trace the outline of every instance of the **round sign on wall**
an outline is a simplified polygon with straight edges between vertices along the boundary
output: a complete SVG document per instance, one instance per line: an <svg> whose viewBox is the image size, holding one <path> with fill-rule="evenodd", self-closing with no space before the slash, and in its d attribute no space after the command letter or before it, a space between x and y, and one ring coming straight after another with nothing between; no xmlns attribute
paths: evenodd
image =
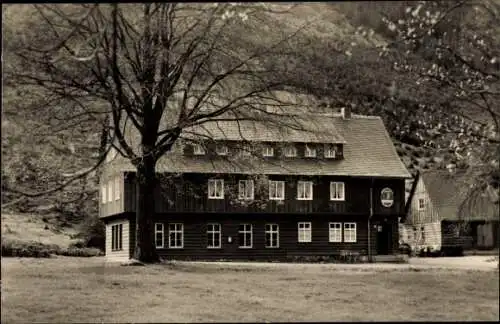
<svg viewBox="0 0 500 324"><path fill-rule="evenodd" d="M388 188L384 188L381 192L381 202L384 207L390 207L393 205L394 201L394 194L392 189Z"/></svg>

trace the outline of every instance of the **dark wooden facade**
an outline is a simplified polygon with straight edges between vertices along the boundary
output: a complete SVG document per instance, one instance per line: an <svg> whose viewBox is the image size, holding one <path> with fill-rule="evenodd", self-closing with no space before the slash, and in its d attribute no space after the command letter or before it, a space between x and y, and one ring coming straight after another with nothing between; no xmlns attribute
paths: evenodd
<svg viewBox="0 0 500 324"><path fill-rule="evenodd" d="M363 254L368 254L368 232L370 209L370 187L372 186L373 217L370 221L370 243L372 255L397 253L398 245L398 218L404 214L404 179L338 177L324 176L309 177L289 176L269 176L270 180L285 180L285 201L268 201L268 191L255 192L255 203L240 205L237 200L238 180L249 179L244 175L225 175L185 174L179 178L169 178L172 183L160 182L157 191L155 223L164 223L166 247L157 251L163 258L208 260L221 259L284 259L295 256L314 255L335 255L347 251L357 252ZM135 244L135 173L124 173L122 203L113 203L123 209L113 211L114 216L100 214L107 219L121 217L130 221L130 255L133 255L133 248ZM329 222L356 223L356 242L352 243L341 242L333 243L329 242ZM183 223L184 247L181 249L168 249L168 223ZM207 223L219 223L222 229L222 248L207 248ZM251 224L253 228L253 248L243 249L238 247L238 228L239 224ZM224 179L225 193L224 199L208 199L206 184L210 178ZM279 248L265 248L265 224L279 224ZM298 180L313 181L313 200L296 200ZM345 182L345 201L330 201L330 185L331 181ZM312 241L307 243L298 243L298 222L312 222ZM394 203L390 208L382 206L380 196L382 188L391 188L394 193ZM230 236L233 242L227 242Z"/></svg>

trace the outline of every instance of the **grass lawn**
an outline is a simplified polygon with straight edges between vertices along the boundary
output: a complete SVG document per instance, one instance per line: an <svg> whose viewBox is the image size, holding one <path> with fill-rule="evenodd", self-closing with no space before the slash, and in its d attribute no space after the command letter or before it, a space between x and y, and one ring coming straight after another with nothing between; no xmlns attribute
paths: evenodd
<svg viewBox="0 0 500 324"><path fill-rule="evenodd" d="M142 267L126 267L104 263L103 257L87 258L58 257L53 259L2 258L2 323L23 322L156 322L258 321L339 321L426 320L499 320L499 279L497 270L485 271L430 269L417 271L406 268L392 269L377 269L360 267L349 269L332 265L242 265L177 263Z"/></svg>

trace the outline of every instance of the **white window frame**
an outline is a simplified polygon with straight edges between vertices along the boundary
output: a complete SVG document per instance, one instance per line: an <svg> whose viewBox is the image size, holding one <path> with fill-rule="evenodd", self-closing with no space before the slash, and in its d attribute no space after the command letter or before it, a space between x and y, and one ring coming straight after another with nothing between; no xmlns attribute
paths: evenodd
<svg viewBox="0 0 500 324"><path fill-rule="evenodd" d="M296 157L297 155L297 150L296 146L292 145L285 145L283 151L285 157Z"/></svg>
<svg viewBox="0 0 500 324"><path fill-rule="evenodd" d="M317 151L315 147L310 147L309 145L305 145L305 147L304 156L310 158L315 158L317 155Z"/></svg>
<svg viewBox="0 0 500 324"><path fill-rule="evenodd" d="M120 191L121 188L120 183L120 179L121 179L118 175L114 180L114 199L115 201L120 199L121 192Z"/></svg>
<svg viewBox="0 0 500 324"><path fill-rule="evenodd" d="M325 144L324 147L324 157L327 158L336 158L336 149L335 145L331 144Z"/></svg>
<svg viewBox="0 0 500 324"><path fill-rule="evenodd" d="M241 200L254 200L254 180L250 180L246 179L248 180L239 180L238 185L238 198ZM248 192L248 188L250 188L250 192Z"/></svg>
<svg viewBox="0 0 500 324"><path fill-rule="evenodd" d="M279 181L269 180L269 200L284 200L285 198L285 182L283 181ZM274 185L275 189L274 192L277 194L273 198L271 189ZM281 189L278 193L278 189L281 188Z"/></svg>
<svg viewBox="0 0 500 324"><path fill-rule="evenodd" d="M224 199L224 180L222 179L209 179L208 182L208 188L207 192L208 196L208 199ZM213 186L213 190L211 190L212 185Z"/></svg>
<svg viewBox="0 0 500 324"><path fill-rule="evenodd" d="M101 200L102 204L106 204L107 202L107 183L105 183L101 185Z"/></svg>
<svg viewBox="0 0 500 324"><path fill-rule="evenodd" d="M418 202L418 210L424 210L425 206L425 199L423 198L419 198L417 204ZM422 204L419 203L422 202Z"/></svg>
<svg viewBox="0 0 500 324"><path fill-rule="evenodd" d="M111 226L111 233L112 231L111 238L111 248L112 252L117 251L122 251L123 249L123 224L121 223L119 224L115 224Z"/></svg>
<svg viewBox="0 0 500 324"><path fill-rule="evenodd" d="M240 250L241 249L249 249L253 247L253 228L252 224L244 223L246 224L240 224L238 230L238 238L239 242L238 242ZM250 239L248 243L247 239L247 235L250 234ZM240 241L240 235L243 235L243 242ZM239 228L243 225L243 229Z"/></svg>
<svg viewBox="0 0 500 324"><path fill-rule="evenodd" d="M207 248L210 249L220 249L222 246L222 233L221 224L219 223L208 223L207 226ZM215 243L215 235L218 235L219 240L219 245L217 246L213 243ZM211 242L209 242L209 235L212 234L213 236ZM211 230L210 231L210 226L214 226ZM214 229L216 225L219 229Z"/></svg>
<svg viewBox="0 0 500 324"><path fill-rule="evenodd" d="M330 182L330 200L333 201L345 201L345 184L344 182L332 181L334 182Z"/></svg>
<svg viewBox="0 0 500 324"><path fill-rule="evenodd" d="M342 223L340 222L330 222L329 225L329 242L332 243L341 243L342 241Z"/></svg>
<svg viewBox="0 0 500 324"><path fill-rule="evenodd" d="M193 154L196 155L205 155L206 153L206 151L204 147L199 143L194 143L193 145L192 143L193 149Z"/></svg>
<svg viewBox="0 0 500 324"><path fill-rule="evenodd" d="M184 228L183 223L169 223L168 226L169 231L168 234L168 240L169 248L172 249L182 249L184 246ZM178 244L177 246L177 241L179 234L181 239L181 242L180 247ZM174 244L172 244L172 237L173 235L173 240Z"/></svg>
<svg viewBox="0 0 500 324"><path fill-rule="evenodd" d="M310 222L298 222L298 242L301 243L308 243L312 242L312 223Z"/></svg>
<svg viewBox="0 0 500 324"><path fill-rule="evenodd" d="M344 241L346 243L356 243L357 239L357 223L351 222L346 222L343 227Z"/></svg>
<svg viewBox="0 0 500 324"><path fill-rule="evenodd" d="M115 182L111 179L112 180L108 180L108 195L107 193L108 202L112 202L113 200L113 182Z"/></svg>
<svg viewBox="0 0 500 324"><path fill-rule="evenodd" d="M227 145L221 143L217 143L216 146L216 154L221 156L225 156L228 155L229 151Z"/></svg>
<svg viewBox="0 0 500 324"><path fill-rule="evenodd" d="M268 145L264 145L264 147L262 149L262 156L265 157L273 157L274 155L274 148L272 146Z"/></svg>
<svg viewBox="0 0 500 324"><path fill-rule="evenodd" d="M279 248L279 225L274 223L270 224L266 224L265 227L265 248ZM267 235L270 235L270 240L268 241L272 244L268 245ZM273 238L273 234L276 234L276 238L274 241Z"/></svg>
<svg viewBox="0 0 500 324"><path fill-rule="evenodd" d="M297 200L313 200L313 182L311 181L298 181L297 184ZM302 186L304 195L302 197L301 192L301 188ZM311 196L307 196L308 189L309 189L310 195Z"/></svg>
<svg viewBox="0 0 500 324"><path fill-rule="evenodd" d="M155 246L157 249L164 248L165 246L164 223L155 223L155 229L154 227L155 237ZM159 246L158 241L158 234L162 235L161 236L161 243Z"/></svg>

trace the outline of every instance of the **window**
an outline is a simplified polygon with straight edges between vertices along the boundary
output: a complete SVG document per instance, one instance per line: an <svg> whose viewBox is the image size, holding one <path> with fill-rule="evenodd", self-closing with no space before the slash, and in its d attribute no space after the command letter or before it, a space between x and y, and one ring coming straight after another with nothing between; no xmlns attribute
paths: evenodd
<svg viewBox="0 0 500 324"><path fill-rule="evenodd" d="M326 144L324 148L324 157L327 158L335 158L336 156L336 150L335 146L336 145Z"/></svg>
<svg viewBox="0 0 500 324"><path fill-rule="evenodd" d="M164 248L164 224L162 223L156 223L155 226L155 242L156 248Z"/></svg>
<svg viewBox="0 0 500 324"><path fill-rule="evenodd" d="M239 199L246 200L253 200L254 198L254 184L253 180L240 180L239 183Z"/></svg>
<svg viewBox="0 0 500 324"><path fill-rule="evenodd" d="M119 200L120 198L120 179L121 179L120 177L116 177L114 180L114 198L115 200Z"/></svg>
<svg viewBox="0 0 500 324"><path fill-rule="evenodd" d="M111 246L112 251L118 251L123 249L122 246L123 225L124 224L118 224L116 225L112 225L111 230L112 228L112 248Z"/></svg>
<svg viewBox="0 0 500 324"><path fill-rule="evenodd" d="M228 153L228 147L226 145L222 144L216 144L216 151L217 155L227 155Z"/></svg>
<svg viewBox="0 0 500 324"><path fill-rule="evenodd" d="M240 152L242 156L251 156L252 154L252 149L250 145L245 145L240 148Z"/></svg>
<svg viewBox="0 0 500 324"><path fill-rule="evenodd" d="M356 242L356 223L344 223L344 242L347 242L352 243Z"/></svg>
<svg viewBox="0 0 500 324"><path fill-rule="evenodd" d="M297 150L295 146L290 145L285 147L284 148L284 156L287 157L293 157L297 156Z"/></svg>
<svg viewBox="0 0 500 324"><path fill-rule="evenodd" d="M107 201L107 197L106 196L107 191L106 184L103 184L101 187L101 192L102 202L104 205Z"/></svg>
<svg viewBox="0 0 500 324"><path fill-rule="evenodd" d="M311 233L312 231L311 226L311 222L299 222L298 225L298 242L311 242L312 240Z"/></svg>
<svg viewBox="0 0 500 324"><path fill-rule="evenodd" d="M313 183L309 181L298 181L297 192L297 199L300 200L312 200L313 198Z"/></svg>
<svg viewBox="0 0 500 324"><path fill-rule="evenodd" d="M266 145L263 147L263 151L262 153L264 157L270 157L274 156L274 151L273 147L269 146L270 145Z"/></svg>
<svg viewBox="0 0 500 324"><path fill-rule="evenodd" d="M315 148L308 145L305 146L305 151L304 153L305 157L316 157L316 150Z"/></svg>
<svg viewBox="0 0 500 324"><path fill-rule="evenodd" d="M196 155L204 155L206 153L205 148L200 144L197 143L193 144L193 154Z"/></svg>
<svg viewBox="0 0 500 324"><path fill-rule="evenodd" d="M272 200L284 200L284 181L269 181L269 199Z"/></svg>
<svg viewBox="0 0 500 324"><path fill-rule="evenodd" d="M173 223L169 224L169 248L183 248L183 224L181 223Z"/></svg>
<svg viewBox="0 0 500 324"><path fill-rule="evenodd" d="M279 246L279 228L278 224L266 224L265 227L265 247L268 248L278 248Z"/></svg>
<svg viewBox="0 0 500 324"><path fill-rule="evenodd" d="M338 242L342 242L342 223L338 223L336 222L334 223L329 223L329 242L333 242L337 243Z"/></svg>
<svg viewBox="0 0 500 324"><path fill-rule="evenodd" d="M250 224L240 224L238 233L239 237L239 248L252 248L252 225Z"/></svg>
<svg viewBox="0 0 500 324"><path fill-rule="evenodd" d="M108 192L107 199L108 197L108 202L112 202L113 200L113 180L109 180L108 183Z"/></svg>
<svg viewBox="0 0 500 324"><path fill-rule="evenodd" d="M418 201L418 208L419 210L423 210L425 206L425 202L423 198L419 198Z"/></svg>
<svg viewBox="0 0 500 324"><path fill-rule="evenodd" d="M221 248L221 228L220 224L208 224L207 229L207 248Z"/></svg>
<svg viewBox="0 0 500 324"><path fill-rule="evenodd" d="M343 182L331 182L330 185L330 200L343 201L345 200L345 186Z"/></svg>
<svg viewBox="0 0 500 324"><path fill-rule="evenodd" d="M211 199L223 199L224 197L224 183L223 179L212 179L208 180L208 198Z"/></svg>

